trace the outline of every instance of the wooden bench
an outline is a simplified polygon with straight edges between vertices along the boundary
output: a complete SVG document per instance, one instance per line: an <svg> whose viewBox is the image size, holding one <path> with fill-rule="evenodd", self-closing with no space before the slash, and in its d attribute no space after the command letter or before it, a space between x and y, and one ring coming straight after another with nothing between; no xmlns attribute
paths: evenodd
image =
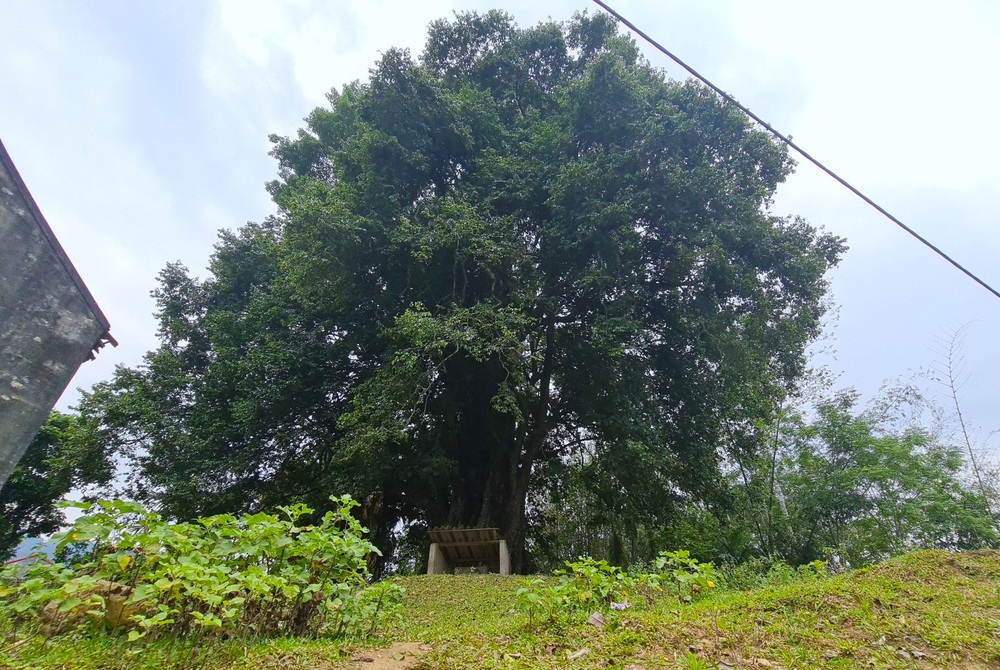
<svg viewBox="0 0 1000 670"><path fill-rule="evenodd" d="M456 569L470 568L474 570L483 567L484 571L506 575L510 575L510 561L506 543L501 537L497 528L474 528L470 529L436 529L428 531L432 543L429 553L427 574L450 574Z"/></svg>

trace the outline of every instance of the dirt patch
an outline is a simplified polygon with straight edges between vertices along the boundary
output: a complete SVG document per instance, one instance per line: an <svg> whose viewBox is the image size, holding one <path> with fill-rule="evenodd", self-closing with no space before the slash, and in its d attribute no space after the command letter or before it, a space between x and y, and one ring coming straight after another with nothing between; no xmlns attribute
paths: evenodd
<svg viewBox="0 0 1000 670"><path fill-rule="evenodd" d="M353 670L402 670L415 667L418 663L422 655L432 650L431 646L423 644L404 642L395 642L389 648L366 650L354 653L348 666Z"/></svg>

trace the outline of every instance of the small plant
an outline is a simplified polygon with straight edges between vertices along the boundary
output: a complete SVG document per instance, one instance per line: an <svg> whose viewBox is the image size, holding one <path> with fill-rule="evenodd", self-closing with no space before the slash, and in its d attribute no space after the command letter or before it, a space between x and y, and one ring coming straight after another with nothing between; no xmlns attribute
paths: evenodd
<svg viewBox="0 0 1000 670"><path fill-rule="evenodd" d="M524 585L515 591L515 608L528 614L528 622L529 628L533 628L537 622L548 621L552 618L561 603L561 598L557 599L553 598L552 587L547 587L545 580L538 578L524 581Z"/></svg>
<svg viewBox="0 0 1000 670"><path fill-rule="evenodd" d="M381 581L353 593L342 590L342 594L330 603L330 608L338 614L326 618L317 633L339 638L346 637L354 639L372 638L381 630L386 630L391 623L398 622L405 590L401 586L389 581Z"/></svg>
<svg viewBox="0 0 1000 670"><path fill-rule="evenodd" d="M566 562L567 569L554 571L566 595L570 599L583 605L607 607L617 600L626 597L628 589L633 586L634 580L617 567L609 565L606 560L596 561L590 558L581 557L575 562Z"/></svg>
<svg viewBox="0 0 1000 670"><path fill-rule="evenodd" d="M689 552L685 550L679 550L674 552L661 552L654 562L655 567L661 575L665 575L673 581L676 592L678 604L689 602L700 593L716 588L719 578L717 571L712 563L702 563L691 557Z"/></svg>
<svg viewBox="0 0 1000 670"><path fill-rule="evenodd" d="M686 670L715 670L719 667L715 664L711 664L706 660L702 659L690 651L678 660L676 665L679 669Z"/></svg>
<svg viewBox="0 0 1000 670"><path fill-rule="evenodd" d="M636 582L619 568L602 561L582 557L573 562L566 561L566 569L555 571L556 583L538 578L526 581L515 593L515 607L528 615L530 628L539 623L553 623L598 610L610 610L617 600L627 601L628 591Z"/></svg>

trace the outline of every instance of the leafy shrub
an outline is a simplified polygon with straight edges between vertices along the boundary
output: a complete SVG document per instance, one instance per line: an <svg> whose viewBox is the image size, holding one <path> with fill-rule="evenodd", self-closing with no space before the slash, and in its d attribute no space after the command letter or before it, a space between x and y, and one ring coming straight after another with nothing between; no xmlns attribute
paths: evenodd
<svg viewBox="0 0 1000 670"><path fill-rule="evenodd" d="M71 504L86 511L61 538L58 548L75 547L79 563L39 563L24 572L9 570L0 573L0 596L15 619L40 618L52 632L87 625L129 628L129 640L161 634L249 638L303 634L349 636L371 635L400 605L402 589L389 583L368 586L366 556L377 549L361 536L366 531L349 511L359 504L346 496L330 499L337 505L315 525L298 525L313 510L302 504L279 508L282 516L261 513L237 517L226 514L203 518L194 523L170 523L138 504L118 500Z"/></svg>
<svg viewBox="0 0 1000 670"><path fill-rule="evenodd" d="M556 582L539 578L526 581L516 592L516 607L529 616L529 627L539 623L558 623L595 610L625 609L639 603L629 603L629 592L637 592L644 596L642 604L652 607L667 587L670 593L675 593L678 603L689 602L698 594L715 588L719 579L713 564L700 562L690 556L689 552L682 550L675 552L662 552L654 562L655 572L630 575L604 561L581 557L575 562L566 561L566 569L555 571Z"/></svg>
<svg viewBox="0 0 1000 670"><path fill-rule="evenodd" d="M798 581L818 579L827 575L828 571L827 563L823 561L815 561L795 567L789 565L781 559L771 559L761 557L750 560L738 565L725 567L722 572L727 590L750 590L772 585L787 584Z"/></svg>

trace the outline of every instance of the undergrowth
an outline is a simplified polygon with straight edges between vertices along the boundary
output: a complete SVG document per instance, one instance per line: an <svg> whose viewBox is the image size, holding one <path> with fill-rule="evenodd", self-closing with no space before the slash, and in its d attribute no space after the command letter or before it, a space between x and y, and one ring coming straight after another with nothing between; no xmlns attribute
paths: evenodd
<svg viewBox="0 0 1000 670"><path fill-rule="evenodd" d="M370 638L398 612L403 589L387 581L369 586L366 556L378 550L362 536L365 531L350 512L357 503L346 496L332 499L335 507L314 524L302 524L314 511L302 504L279 508L280 516L263 513L243 516L221 515L203 518L194 523L170 523L134 502L114 501L75 504L86 512L60 538L58 552L72 557L64 562L37 561L26 568L17 563L0 572L0 616L6 621L8 638L18 645L34 636L46 638L69 633L109 646L135 644L165 639L170 650L184 649L196 656L221 643L251 645L262 639L280 637Z"/></svg>
<svg viewBox="0 0 1000 670"><path fill-rule="evenodd" d="M817 565L795 569L767 564L736 573L727 568L712 578L716 588L677 592L671 564L662 564L660 588L648 602L637 577L596 561L572 561L560 575L536 578L530 589L564 586L583 605L572 605L574 613L551 621L531 615L523 605L525 580L495 575L397 577L391 584L406 589L400 616L383 628L377 644L408 643L411 655L389 655L385 665L366 664L372 639L275 637L244 644L223 638L208 652L165 637L129 646L123 638L79 630L49 639L9 638L0 651L0 668L111 668L202 667L208 670L358 670L362 668L537 670L549 668L615 668L619 670L763 668L965 668L975 670L1000 666L1000 553L922 551L857 571L829 576ZM741 581L758 584L750 590L739 588ZM10 633L9 625L0 619L0 631Z"/></svg>
<svg viewBox="0 0 1000 670"><path fill-rule="evenodd" d="M720 577L712 563L702 563L691 557L687 550L662 552L653 563L654 571L630 574L605 562L584 557L566 563L566 569L554 572L555 579L536 578L528 580L516 592L516 608L527 615L529 628L539 625L565 625L589 614L628 610L634 607L651 608L664 598L668 598L677 606L692 602L694 598L715 588Z"/></svg>

